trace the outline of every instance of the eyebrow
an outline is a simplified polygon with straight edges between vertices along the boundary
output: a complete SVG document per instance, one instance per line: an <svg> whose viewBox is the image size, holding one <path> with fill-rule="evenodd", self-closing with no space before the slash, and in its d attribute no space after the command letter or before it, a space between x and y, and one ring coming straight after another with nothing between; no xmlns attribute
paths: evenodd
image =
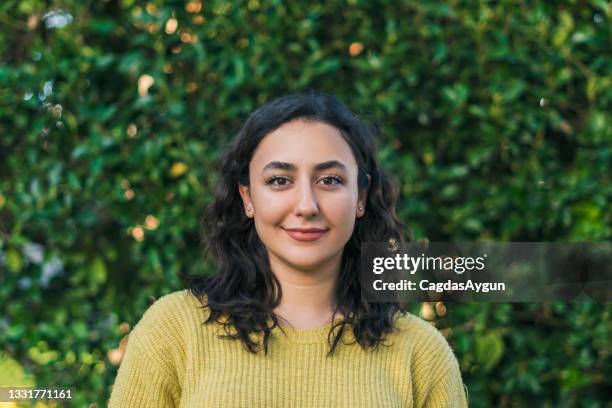
<svg viewBox="0 0 612 408"><path fill-rule="evenodd" d="M317 171L328 170L326 169L336 168L340 169L346 172L347 170L346 166L340 162L336 160L331 160L316 164L313 170ZM294 171L298 168L294 164L290 163L277 161L274 161L269 163L262 169L262 173L267 170L272 169L276 169Z"/></svg>

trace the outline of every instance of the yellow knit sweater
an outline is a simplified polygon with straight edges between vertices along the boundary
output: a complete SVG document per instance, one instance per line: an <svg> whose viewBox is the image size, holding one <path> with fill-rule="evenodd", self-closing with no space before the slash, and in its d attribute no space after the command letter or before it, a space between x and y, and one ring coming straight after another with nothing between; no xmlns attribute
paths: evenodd
<svg viewBox="0 0 612 408"><path fill-rule="evenodd" d="M354 340L352 334L339 343L333 356L328 358L327 334L332 325L311 329L284 328L285 336L277 326L270 337L267 356L261 351L255 355L245 350L240 341L216 338L224 332L220 324L202 324L209 313L187 289L161 297L149 308L130 334L127 347L112 390L109 406L113 408L124 407L242 407L256 408L295 407L466 407L467 403L458 363L444 337L430 324L411 314L398 315L397 326L400 330L388 336L387 347L365 351L357 344L342 344Z"/></svg>

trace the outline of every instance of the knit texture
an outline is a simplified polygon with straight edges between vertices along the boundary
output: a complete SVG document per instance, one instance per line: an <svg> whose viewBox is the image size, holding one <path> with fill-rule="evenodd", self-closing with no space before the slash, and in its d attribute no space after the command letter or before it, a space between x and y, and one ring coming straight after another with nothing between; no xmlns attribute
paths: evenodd
<svg viewBox="0 0 612 408"><path fill-rule="evenodd" d="M398 331L390 334L382 347L374 351L364 350L357 344L345 344L354 340L352 333L345 335L332 357L325 357L329 349L327 337L331 324L315 329L275 328L270 336L267 356L261 351L257 354L248 353L239 340L218 339L218 335L225 333L219 323L203 324L210 312L186 289L161 297L149 308L130 334L125 354L112 389L109 408L130 407L234 407L265 408L284 407L466 407L467 403L458 363L444 337L427 322L409 313L401 314L396 318Z"/></svg>

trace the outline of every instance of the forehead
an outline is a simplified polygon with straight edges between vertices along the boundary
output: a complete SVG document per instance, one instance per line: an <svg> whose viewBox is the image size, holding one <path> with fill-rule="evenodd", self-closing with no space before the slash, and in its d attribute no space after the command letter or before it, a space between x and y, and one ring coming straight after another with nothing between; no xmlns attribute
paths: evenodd
<svg viewBox="0 0 612 408"><path fill-rule="evenodd" d="M297 120L284 124L263 138L254 152L250 165L253 170L259 170L271 161L281 161L295 164L298 168L303 167L312 167L318 163L331 160L337 160L344 164L348 169L356 169L357 165L356 161L349 145L343 138L339 130L332 126L321 122L308 122Z"/></svg>

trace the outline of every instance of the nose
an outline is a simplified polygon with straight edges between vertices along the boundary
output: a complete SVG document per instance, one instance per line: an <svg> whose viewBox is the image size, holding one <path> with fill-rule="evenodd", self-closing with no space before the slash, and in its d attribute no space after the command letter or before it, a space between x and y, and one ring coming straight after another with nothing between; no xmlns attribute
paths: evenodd
<svg viewBox="0 0 612 408"><path fill-rule="evenodd" d="M298 194L297 201L294 212L295 216L303 216L309 218L316 216L319 212L319 207L317 201L316 196L309 181L305 179L300 185L298 190L297 188Z"/></svg>

